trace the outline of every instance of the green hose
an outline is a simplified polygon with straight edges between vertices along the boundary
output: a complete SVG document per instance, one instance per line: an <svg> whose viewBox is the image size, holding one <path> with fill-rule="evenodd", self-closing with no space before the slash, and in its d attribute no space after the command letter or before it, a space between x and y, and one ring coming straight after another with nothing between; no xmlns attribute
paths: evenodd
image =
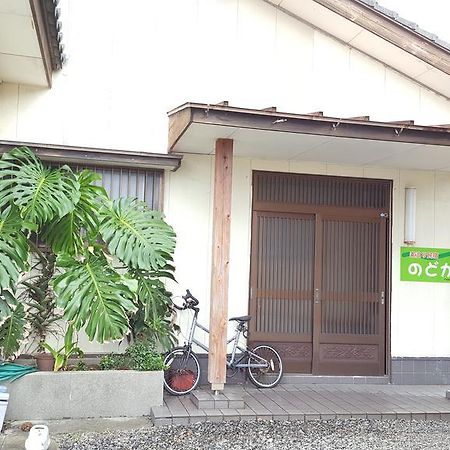
<svg viewBox="0 0 450 450"><path fill-rule="evenodd" d="M25 366L17 364L11 363L2 363L0 366L0 381L8 381L12 382L27 374L35 372L37 369L31 366Z"/></svg>

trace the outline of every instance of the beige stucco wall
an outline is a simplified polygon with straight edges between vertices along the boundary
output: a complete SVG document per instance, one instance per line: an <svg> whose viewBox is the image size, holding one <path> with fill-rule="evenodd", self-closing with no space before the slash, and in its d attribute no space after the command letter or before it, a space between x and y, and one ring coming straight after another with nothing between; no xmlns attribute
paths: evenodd
<svg viewBox="0 0 450 450"><path fill-rule="evenodd" d="M69 60L63 70L55 76L52 90L21 85L0 84L0 139L145 151L163 153L167 151L167 111L187 101L216 102L229 99L231 105L258 108L276 105L279 111L300 112L324 111L325 115L341 117L367 115L376 120L394 120L415 119L418 124L450 123L450 101L384 65L315 29L279 11L261 0L166 0L157 2L145 0L61 0L64 41ZM237 159L234 166L232 239L230 278L230 314L246 313L249 266L251 170L261 169L393 178L396 189L394 222L393 351L394 355L450 355L450 332L445 323L450 316L447 286L411 285L398 282L398 253L402 232L403 186L411 182L418 186L418 245L448 246L450 238L447 228L450 185L448 174L334 166L325 164L280 162ZM177 262L178 292L187 286L205 302L209 299L210 279L212 158L205 156L186 156L179 171L167 174L165 199L168 218L178 234ZM85 351L98 351L107 348L94 344L88 346L82 336ZM203 322L208 318L206 302L202 311Z"/></svg>
<svg viewBox="0 0 450 450"><path fill-rule="evenodd" d="M404 186L415 186L417 190L416 236L417 246L450 248L450 174L437 172L394 170L372 167L365 168L331 165L323 163L290 163L286 161L276 161L235 158L233 166L233 187L231 233L229 297L229 315L247 314L250 258L251 210L251 170L261 170L391 179L394 186L393 200L392 271L392 356L450 356L450 285L444 284L401 282L399 263L400 247L403 243L404 215ZM213 156L185 155L181 169L166 176L166 210L167 218L177 231L178 239L175 262L177 267L176 276L179 283L173 290L179 294L187 287L201 300L201 321L208 323L210 293L212 190ZM183 314L182 325L186 324L186 314Z"/></svg>
<svg viewBox="0 0 450 450"><path fill-rule="evenodd" d="M211 103L229 99L231 105L260 108L276 105L280 111L299 112L324 111L326 115L339 117L369 115L376 120L398 120L413 119L422 124L450 123L450 102L382 64L313 28L279 11L262 0L167 0L161 1L131 0L60 0L65 49L69 59L63 70L55 75L52 89L0 83L0 139L161 152L167 151L167 111L187 101Z"/></svg>

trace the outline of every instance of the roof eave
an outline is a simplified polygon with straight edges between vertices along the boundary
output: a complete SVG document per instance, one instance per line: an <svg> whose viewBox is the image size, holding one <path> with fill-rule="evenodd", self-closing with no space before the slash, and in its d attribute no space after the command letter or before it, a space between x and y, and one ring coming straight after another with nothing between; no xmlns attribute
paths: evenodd
<svg viewBox="0 0 450 450"><path fill-rule="evenodd" d="M440 45L436 42L415 31L411 28L389 17L381 12L358 0L313 0L317 3L353 22L374 34L447 74L450 75L450 50Z"/></svg>
<svg viewBox="0 0 450 450"><path fill-rule="evenodd" d="M304 134L323 136L352 138L404 143L450 146L450 129L446 127L427 126L329 117L268 111L198 103L185 103L169 112L169 151L173 150L180 139L192 123L197 123L240 128L248 128L269 131Z"/></svg>
<svg viewBox="0 0 450 450"><path fill-rule="evenodd" d="M48 86L52 87L52 73L61 69L65 61L64 48L62 42L61 23L59 19L59 10L57 7L59 0L29 0L37 36L42 57Z"/></svg>
<svg viewBox="0 0 450 450"><path fill-rule="evenodd" d="M123 150L82 147L24 142L0 140L0 153L6 152L15 147L22 146L26 146L32 149L44 161L91 166L116 167L126 167L142 169L176 170L181 166L182 155L152 153Z"/></svg>

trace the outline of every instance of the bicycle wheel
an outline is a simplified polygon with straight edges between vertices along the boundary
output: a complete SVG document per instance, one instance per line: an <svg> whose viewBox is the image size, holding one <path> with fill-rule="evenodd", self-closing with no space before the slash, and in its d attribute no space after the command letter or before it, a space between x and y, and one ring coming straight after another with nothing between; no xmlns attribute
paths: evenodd
<svg viewBox="0 0 450 450"><path fill-rule="evenodd" d="M271 388L276 386L281 380L283 373L283 367L281 357L275 349L267 345L260 345L249 351L251 352L248 359L248 364L260 364L263 362L267 362L267 366L263 368L248 367L247 369L250 380L254 385L260 388Z"/></svg>
<svg viewBox="0 0 450 450"><path fill-rule="evenodd" d="M165 358L164 363L167 368L164 372L164 387L166 391L173 395L182 395L192 392L197 386L200 379L200 367L199 362L195 354L191 351L183 347L178 347L169 352Z"/></svg>

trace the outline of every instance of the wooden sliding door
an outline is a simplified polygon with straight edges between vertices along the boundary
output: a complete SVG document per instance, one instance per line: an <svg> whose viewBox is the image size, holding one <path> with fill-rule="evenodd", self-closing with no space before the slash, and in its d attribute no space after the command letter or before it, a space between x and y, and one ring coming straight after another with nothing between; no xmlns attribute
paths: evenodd
<svg viewBox="0 0 450 450"><path fill-rule="evenodd" d="M387 256L388 221L390 206L390 183L385 181L345 179L332 177L255 172L254 179L250 305L251 320L250 343L270 342L281 352L287 372L339 375L379 375L385 373Z"/></svg>

